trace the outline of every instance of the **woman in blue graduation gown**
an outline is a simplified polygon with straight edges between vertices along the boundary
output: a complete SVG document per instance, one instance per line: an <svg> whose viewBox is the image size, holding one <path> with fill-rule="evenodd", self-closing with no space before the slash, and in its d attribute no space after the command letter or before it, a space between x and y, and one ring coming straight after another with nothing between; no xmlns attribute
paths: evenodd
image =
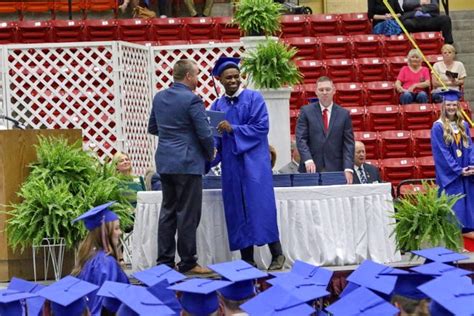
<svg viewBox="0 0 474 316"><path fill-rule="evenodd" d="M232 251L241 250L242 259L254 264L253 257L253 246L269 245L272 256L272 262L268 270L282 269L285 260L279 240L279 235L276 216L276 206L274 193L268 140L269 124L268 114L264 100L260 92L240 87L240 72L238 66L239 59L227 58L220 58L213 71L213 75L219 78L225 89L227 95L220 98L213 103L211 110L225 112L225 120L218 125L218 129L222 134L222 138L216 138L217 149L222 163L222 190L230 247Z"/></svg>
<svg viewBox="0 0 474 316"><path fill-rule="evenodd" d="M124 283L129 283L129 279L120 266L119 261L121 257L119 249L119 239L122 234L118 216L108 208L115 202L110 202L105 204L98 206L78 217L73 221L82 220L89 231L87 236L82 242L79 247L77 263L71 274L82 280L101 286L106 281L110 281ZM105 302L108 311L115 313L120 304L112 300L108 300L104 301L104 297L96 296L97 290L86 296L88 300L87 304L92 316L101 315L102 309Z"/></svg>
<svg viewBox="0 0 474 316"><path fill-rule="evenodd" d="M463 119L459 103L459 91L450 90L442 93L444 99L440 117L433 125L431 132L431 141L436 174L436 181L441 191L445 191L448 195L461 194L466 195L454 205L453 210L462 225L462 230L465 236L474 239L474 169L469 167L474 165L474 161L469 126Z"/></svg>

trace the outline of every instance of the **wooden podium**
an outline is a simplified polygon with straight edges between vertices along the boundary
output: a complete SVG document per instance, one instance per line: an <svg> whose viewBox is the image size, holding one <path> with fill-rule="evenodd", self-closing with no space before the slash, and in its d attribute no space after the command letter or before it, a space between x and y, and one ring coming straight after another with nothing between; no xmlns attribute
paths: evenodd
<svg viewBox="0 0 474 316"><path fill-rule="evenodd" d="M34 145L38 144L38 136L64 137L70 144L82 139L82 133L80 129L62 130L0 130L0 210L5 211L8 204L21 202L17 194L21 185L29 174L29 170L28 165L32 162L36 161L36 150ZM32 251L31 247L25 249L23 253L18 250L14 251L8 246L5 228L7 216L5 213L0 213L0 281L8 281L14 276L27 279L33 279L33 270ZM41 253L39 258L37 255L37 266L38 278L44 278L43 271L43 258ZM64 261L63 271L67 274L71 271L71 262Z"/></svg>

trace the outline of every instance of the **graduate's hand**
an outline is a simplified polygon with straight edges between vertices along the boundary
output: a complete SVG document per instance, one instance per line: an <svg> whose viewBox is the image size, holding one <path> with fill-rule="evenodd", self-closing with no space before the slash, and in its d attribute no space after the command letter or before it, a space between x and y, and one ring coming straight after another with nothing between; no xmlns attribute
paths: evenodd
<svg viewBox="0 0 474 316"><path fill-rule="evenodd" d="M462 169L462 176L470 176L474 174L474 169L470 169L470 167L466 167Z"/></svg>
<svg viewBox="0 0 474 316"><path fill-rule="evenodd" d="M348 171L343 172L345 173L345 177L347 182L347 184L352 184L353 182L353 173L349 171Z"/></svg>
<svg viewBox="0 0 474 316"><path fill-rule="evenodd" d="M316 171L316 166L314 162L312 161L307 161L306 163L305 161L305 165L307 173L315 173Z"/></svg>
<svg viewBox="0 0 474 316"><path fill-rule="evenodd" d="M222 134L223 134L224 131L228 133L232 133L232 128L230 124L227 120L224 120L219 123L217 127L217 131Z"/></svg>

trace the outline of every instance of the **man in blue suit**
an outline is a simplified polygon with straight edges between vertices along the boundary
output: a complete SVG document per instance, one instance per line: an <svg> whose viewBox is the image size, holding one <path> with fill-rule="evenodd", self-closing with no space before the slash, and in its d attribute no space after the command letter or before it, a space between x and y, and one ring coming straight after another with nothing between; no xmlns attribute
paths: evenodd
<svg viewBox="0 0 474 316"><path fill-rule="evenodd" d="M203 274L211 271L197 264L196 237L196 231L201 217L202 199L202 176L205 170L205 162L213 159L214 153L214 142L211 129L205 113L203 101L192 92L197 86L198 66L193 60L182 60L177 61L173 68L173 74L174 84L169 88L158 92L154 97L152 110L149 120L148 132L159 137L159 141L155 156L157 171L160 174L163 198L159 221L158 236L158 264L166 264L173 268L175 267L175 253L176 249L175 238L176 230L178 233L178 253L181 259L178 265L178 270L183 273Z"/></svg>
<svg viewBox="0 0 474 316"><path fill-rule="evenodd" d="M297 147L301 158L299 166L299 172L304 173L326 172L337 171L344 171L347 183L352 184L353 178L354 150L354 138L352 126L352 121L348 111L333 102L333 97L335 93L335 88L331 79L324 76L318 79L316 89L318 101L305 106L301 108L296 128L296 133Z"/></svg>

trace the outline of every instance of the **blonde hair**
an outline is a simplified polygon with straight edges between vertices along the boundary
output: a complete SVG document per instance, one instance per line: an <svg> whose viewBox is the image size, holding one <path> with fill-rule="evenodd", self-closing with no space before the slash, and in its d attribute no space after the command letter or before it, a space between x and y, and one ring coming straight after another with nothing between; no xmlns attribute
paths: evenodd
<svg viewBox="0 0 474 316"><path fill-rule="evenodd" d="M456 54L456 50L454 46L450 44L444 44L441 48L441 52L443 52L443 50L446 50L451 52L455 54Z"/></svg>
<svg viewBox="0 0 474 316"><path fill-rule="evenodd" d="M446 108L445 110L446 102L443 100L440 118L443 126L443 139L448 146L454 142L454 132L452 127L450 123L451 123L450 119L446 115ZM459 102L457 102L457 108L455 116L453 121L454 121L461 134L462 142L464 147L466 148L469 146L469 142L462 114L460 110Z"/></svg>
<svg viewBox="0 0 474 316"><path fill-rule="evenodd" d="M117 169L117 165L120 160L123 157L127 157L130 161L130 158L128 154L118 151L113 155L112 162L115 166ZM131 175L132 170L132 166L130 164L130 168L126 171L127 175Z"/></svg>
<svg viewBox="0 0 474 316"><path fill-rule="evenodd" d="M77 257L77 261L71 275L75 276L79 275L87 261L95 255L98 251L103 250L107 255L111 255L117 260L122 257L119 248L114 244L112 239L114 231L114 225L116 221L112 221L103 224L91 231L89 231L85 239L80 243ZM102 237L103 229L105 234L105 238Z"/></svg>

